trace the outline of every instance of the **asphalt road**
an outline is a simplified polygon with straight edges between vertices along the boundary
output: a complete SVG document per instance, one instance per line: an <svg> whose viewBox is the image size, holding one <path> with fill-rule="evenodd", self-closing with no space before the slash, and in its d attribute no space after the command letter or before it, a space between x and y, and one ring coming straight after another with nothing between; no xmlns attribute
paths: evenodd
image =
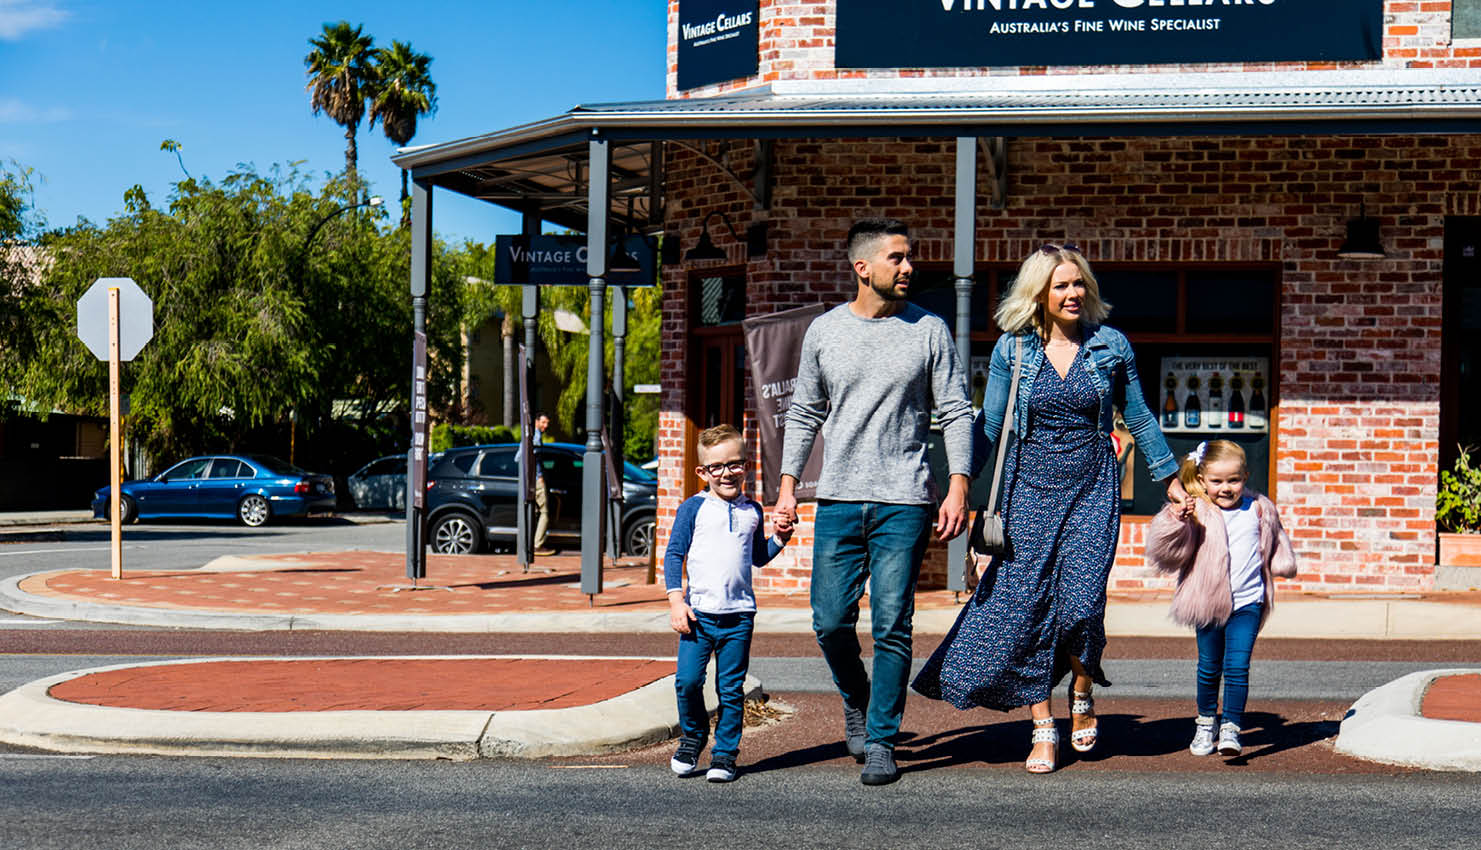
<svg viewBox="0 0 1481 850"><path fill-rule="evenodd" d="M1475 847L1476 777L1457 775L1352 776L1164 775L1062 772L1046 778L990 769L918 773L884 788L863 788L851 769L806 768L746 774L729 786L673 778L663 766L602 766L532 764L510 761L464 764L111 758L52 760L0 756L0 843L14 848L218 848L591 848L722 847L843 848L878 847L966 848L1083 847L1110 848L1329 848L1387 850Z"/></svg>
<svg viewBox="0 0 1481 850"><path fill-rule="evenodd" d="M1125 848L1331 847L1380 849L1474 847L1481 776L1436 774L1365 764L1334 753L1331 743L1342 715L1356 695L1412 670L1481 663L1471 642L1266 640L1257 649L1246 756L1231 761L1187 755L1194 650L1190 639L1116 639L1107 649L1107 667L1115 686L1099 692L1105 743L1089 758L1063 754L1064 769L1046 778L1022 773L1029 723L1020 713L964 712L912 696L901 753L902 781L886 788L864 788L838 743L837 699L810 635L761 635L752 662L785 719L745 733L740 781L724 786L673 778L666 767L670 745L608 757L527 762L508 760L471 763L106 757L72 758L0 746L0 848L459 848L634 848L754 844L787 847L1012 847L1056 845ZM0 613L0 689L66 670L148 659L213 655L556 653L669 656L675 639L668 635L254 633L145 629L34 620ZM125 553L155 568L187 569L229 553L399 548L403 525L315 521L253 529L218 524L162 523L129 527ZM71 527L61 542L0 545L0 576L66 566L107 568L107 526ZM938 638L920 636L916 655L927 653Z"/></svg>

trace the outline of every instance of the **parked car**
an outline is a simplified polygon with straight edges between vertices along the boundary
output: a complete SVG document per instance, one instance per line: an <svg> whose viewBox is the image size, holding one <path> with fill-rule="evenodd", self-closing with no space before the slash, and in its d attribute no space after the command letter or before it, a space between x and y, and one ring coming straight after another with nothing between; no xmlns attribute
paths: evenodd
<svg viewBox="0 0 1481 850"><path fill-rule="evenodd" d="M235 518L250 527L262 526L270 517L286 517L333 511L336 501L333 476L308 472L270 455L243 454L191 457L149 479L124 482L121 486L121 521L127 523L143 518L168 517L206 517ZM95 517L107 517L111 486L96 490L92 506Z"/></svg>
<svg viewBox="0 0 1481 850"><path fill-rule="evenodd" d="M355 508L362 510L405 510L407 457L404 453L382 457L368 463L347 477L347 486Z"/></svg>
<svg viewBox="0 0 1481 850"><path fill-rule="evenodd" d="M458 554L476 553L491 543L513 544L517 536L518 444L512 443L452 448L429 458L427 501L428 539L433 552ZM581 524L583 446L565 443L546 443L536 449L547 487L550 513L548 543L558 547L580 547ZM617 539L623 554L642 557L651 553L656 520L657 478L628 462L624 468L623 500Z"/></svg>

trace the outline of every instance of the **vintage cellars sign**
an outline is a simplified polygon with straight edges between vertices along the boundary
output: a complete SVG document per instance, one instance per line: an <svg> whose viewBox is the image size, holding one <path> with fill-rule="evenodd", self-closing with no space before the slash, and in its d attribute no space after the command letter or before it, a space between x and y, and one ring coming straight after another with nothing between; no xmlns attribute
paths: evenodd
<svg viewBox="0 0 1481 850"><path fill-rule="evenodd" d="M1383 0L837 0L836 65L840 68L896 68L1156 64L1236 62L1380 60Z"/></svg>
<svg viewBox="0 0 1481 850"><path fill-rule="evenodd" d="M679 5L679 26L677 52L677 86L681 90L752 76L758 72L759 23L759 0L683 0Z"/></svg>

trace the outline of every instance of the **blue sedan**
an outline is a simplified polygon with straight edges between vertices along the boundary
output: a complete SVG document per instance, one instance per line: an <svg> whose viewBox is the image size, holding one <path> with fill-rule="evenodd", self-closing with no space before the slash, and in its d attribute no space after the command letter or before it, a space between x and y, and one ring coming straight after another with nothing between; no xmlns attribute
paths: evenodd
<svg viewBox="0 0 1481 850"><path fill-rule="evenodd" d="M308 472L274 457L261 454L199 456L180 462L152 478L125 482L121 486L121 521L127 524L139 518L180 517L238 518L245 526L262 526L271 517L286 517L333 511L336 504L333 476ZM97 489L92 506L95 516L107 517L111 487Z"/></svg>

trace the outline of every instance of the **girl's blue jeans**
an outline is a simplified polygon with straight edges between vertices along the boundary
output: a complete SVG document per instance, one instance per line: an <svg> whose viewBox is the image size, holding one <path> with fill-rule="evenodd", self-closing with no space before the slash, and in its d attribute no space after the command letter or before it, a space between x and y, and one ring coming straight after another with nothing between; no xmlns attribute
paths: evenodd
<svg viewBox="0 0 1481 850"><path fill-rule="evenodd" d="M866 711L867 743L893 748L902 719L912 659L912 630L915 588L935 514L931 506L820 500L816 510L811 592L814 633L842 698L852 707ZM873 681L863 665L856 627L866 580L869 589L873 651Z"/></svg>
<svg viewBox="0 0 1481 850"><path fill-rule="evenodd" d="M1197 705L1200 716L1213 717L1218 714L1218 687L1222 676L1225 688L1224 695L1223 721L1242 727L1242 717L1247 700L1250 662L1253 646L1260 627L1263 603L1255 602L1237 609L1223 626L1200 628L1196 631L1198 653L1197 678Z"/></svg>
<svg viewBox="0 0 1481 850"><path fill-rule="evenodd" d="M718 702L712 757L736 758L742 731L744 708L744 680L748 669L754 622L754 612L712 614L696 611L690 634L680 634L675 683L682 737L707 741L710 725L703 692L709 658L713 655L716 663L716 691Z"/></svg>

